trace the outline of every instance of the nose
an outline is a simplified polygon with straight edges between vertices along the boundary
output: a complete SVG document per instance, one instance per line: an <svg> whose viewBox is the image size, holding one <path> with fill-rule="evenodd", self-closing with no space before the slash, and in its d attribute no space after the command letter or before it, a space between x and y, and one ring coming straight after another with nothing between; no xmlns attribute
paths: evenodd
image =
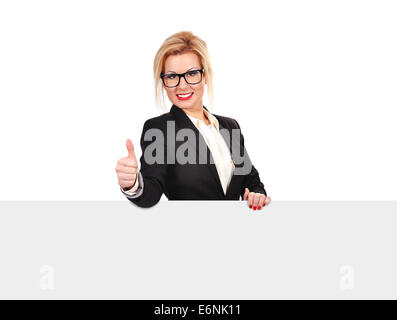
<svg viewBox="0 0 397 320"><path fill-rule="evenodd" d="M178 87L181 89L187 88L191 86L186 82L186 81L184 77L181 77L180 80Z"/></svg>

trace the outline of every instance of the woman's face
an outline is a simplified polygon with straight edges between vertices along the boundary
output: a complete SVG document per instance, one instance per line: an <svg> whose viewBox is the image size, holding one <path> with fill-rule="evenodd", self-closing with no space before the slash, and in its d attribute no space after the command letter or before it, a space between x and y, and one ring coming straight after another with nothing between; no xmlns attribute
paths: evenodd
<svg viewBox="0 0 397 320"><path fill-rule="evenodd" d="M182 76L178 86L173 88L168 88L163 85L171 102L182 109L195 110L200 110L204 106L202 102L206 83L205 71L202 76L202 81L197 84L188 84ZM184 54L172 55L167 58L164 65L164 74L177 73L184 73L190 70L198 70L202 67L199 59L197 55L193 53L182 53ZM191 93L193 94L188 98L177 97L180 94L186 94Z"/></svg>

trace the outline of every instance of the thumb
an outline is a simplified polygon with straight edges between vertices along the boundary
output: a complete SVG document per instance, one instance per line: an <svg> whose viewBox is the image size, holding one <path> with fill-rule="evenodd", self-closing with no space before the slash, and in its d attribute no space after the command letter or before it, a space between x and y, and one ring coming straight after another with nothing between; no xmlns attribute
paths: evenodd
<svg viewBox="0 0 397 320"><path fill-rule="evenodd" d="M243 200L247 200L248 198L249 193L249 189L247 188L245 188L245 194L244 192Z"/></svg>
<svg viewBox="0 0 397 320"><path fill-rule="evenodd" d="M128 152L128 158L133 159L135 159L134 147L132 141L129 139L127 139L126 144Z"/></svg>

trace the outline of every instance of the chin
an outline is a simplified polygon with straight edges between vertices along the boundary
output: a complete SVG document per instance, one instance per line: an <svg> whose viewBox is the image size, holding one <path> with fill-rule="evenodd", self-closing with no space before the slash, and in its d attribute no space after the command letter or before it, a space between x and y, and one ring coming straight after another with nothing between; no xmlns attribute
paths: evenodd
<svg viewBox="0 0 397 320"><path fill-rule="evenodd" d="M194 105L194 103L191 103L189 100L189 103L183 103L186 101L181 101L177 100L179 101L174 102L174 104L181 108L185 109L192 108Z"/></svg>

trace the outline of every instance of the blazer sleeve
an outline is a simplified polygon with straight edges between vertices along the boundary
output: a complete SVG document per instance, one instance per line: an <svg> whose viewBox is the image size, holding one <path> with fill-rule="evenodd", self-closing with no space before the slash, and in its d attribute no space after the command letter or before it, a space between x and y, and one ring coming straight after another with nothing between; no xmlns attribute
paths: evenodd
<svg viewBox="0 0 397 320"><path fill-rule="evenodd" d="M140 196L130 197L126 194L125 195L131 202L140 207L146 208L151 207L158 203L165 189L165 182L167 171L167 166L166 161L167 157L166 150L166 138L165 131L153 122L147 120L144 124L140 142L142 153L140 160L141 168L140 166L140 171L142 178L142 192ZM161 163L148 164L145 159L145 154L146 148L155 141L145 141L144 137L147 130L152 129L152 128L159 129L163 132L164 161Z"/></svg>
<svg viewBox="0 0 397 320"><path fill-rule="evenodd" d="M244 176L242 187L240 191L241 198L243 198L245 192L245 188L248 188L250 192L261 193L267 196L267 194L263 184L260 179L259 174L256 168L252 165L250 173ZM244 153L249 161L250 161L247 150L245 149L244 138L243 134L241 133L241 129L237 121L235 120L237 127L240 131L240 136L241 148Z"/></svg>

